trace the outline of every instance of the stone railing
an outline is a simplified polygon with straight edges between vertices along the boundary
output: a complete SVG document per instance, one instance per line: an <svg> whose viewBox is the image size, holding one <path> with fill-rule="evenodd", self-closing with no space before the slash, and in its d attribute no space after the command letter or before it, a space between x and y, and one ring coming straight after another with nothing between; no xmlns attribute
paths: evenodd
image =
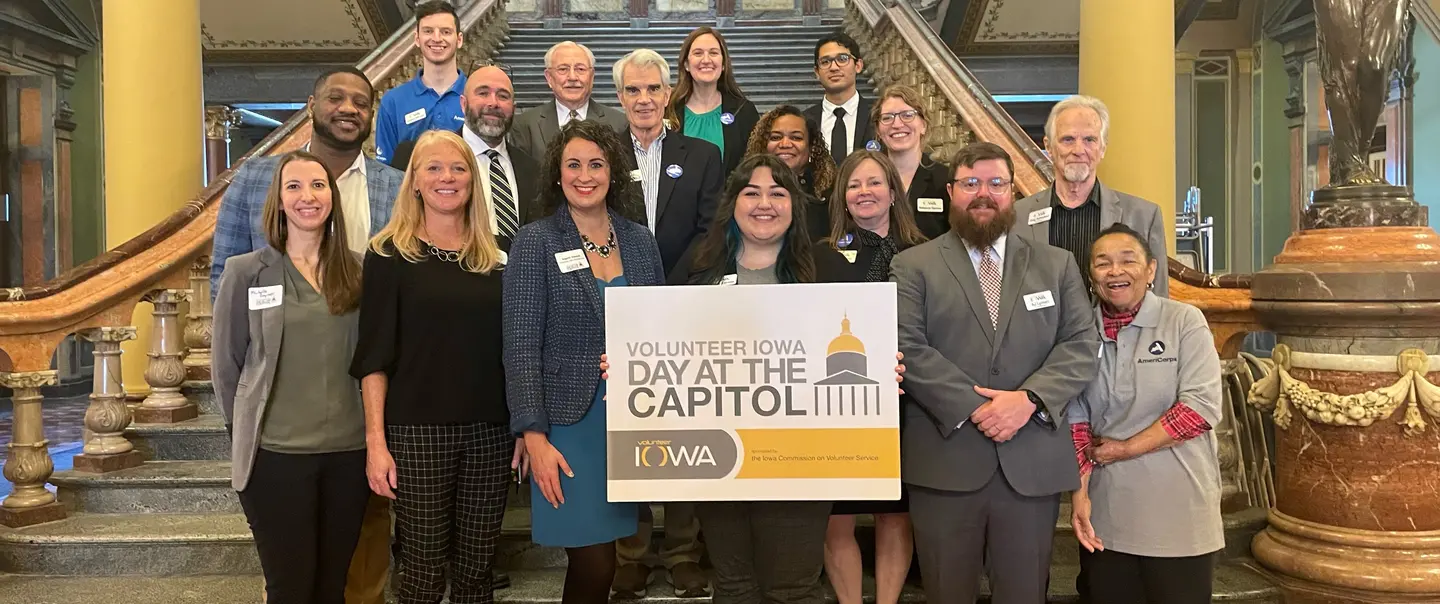
<svg viewBox="0 0 1440 604"><path fill-rule="evenodd" d="M878 90L899 82L919 90L931 123L929 141L935 154L943 158L973 140L997 143L1015 159L1014 181L1020 194L1030 195L1048 188L1053 181L1053 167L1042 151L994 99L931 28L912 3L881 0L849 0L844 23L845 30L860 43L866 57L866 69ZM1274 500L1270 440L1273 427L1265 416L1245 407L1245 396L1250 384L1268 374L1268 365L1240 352L1246 333L1264 331L1251 308L1250 275L1211 275L1192 270L1173 258L1169 262L1171 296L1196 306L1205 313L1222 358L1226 362L1225 417L1216 429L1224 471L1225 508L1268 507Z"/></svg>
<svg viewBox="0 0 1440 604"><path fill-rule="evenodd" d="M0 525L22 526L61 518L66 512L45 485L54 469L44 432L42 387L55 384L56 372L50 369L51 359L62 340L72 335L94 343L95 371L93 390L85 417L83 452L74 459L77 471L106 472L135 466L144 460L124 435L131 422L177 422L197 417L197 406L185 394L184 384L208 381L211 321L208 254L222 196L235 171L232 167L161 224L43 285L4 290L0 300L0 385L14 390L13 436L4 465L4 475L16 488L0 504ZM484 62L504 43L508 28L501 0L478 0L461 7L459 17L467 40L461 56L462 66ZM401 28L357 65L382 92L412 77L422 60L413 43L413 23ZM145 376L151 394L133 407L127 403L121 379L120 342L136 338L136 330L129 325L135 305L143 301L152 304L154 321ZM312 130L306 113L300 111L241 159L287 152L308 144ZM182 324L178 306L187 300L191 304Z"/></svg>

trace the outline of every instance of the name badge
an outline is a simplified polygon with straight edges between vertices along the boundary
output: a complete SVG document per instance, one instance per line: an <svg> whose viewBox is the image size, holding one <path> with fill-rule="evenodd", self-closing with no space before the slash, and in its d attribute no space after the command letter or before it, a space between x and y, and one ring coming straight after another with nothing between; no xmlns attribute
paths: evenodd
<svg viewBox="0 0 1440 604"><path fill-rule="evenodd" d="M736 285L738 282L738 274L728 274L723 276L718 285Z"/></svg>
<svg viewBox="0 0 1440 604"><path fill-rule="evenodd" d="M726 126L732 125L735 121L735 117L733 113L726 112L721 114L720 119L721 123Z"/></svg>
<svg viewBox="0 0 1440 604"><path fill-rule="evenodd" d="M508 264L508 254L503 250L498 250L498 260L500 264L504 265Z"/></svg>
<svg viewBox="0 0 1440 604"><path fill-rule="evenodd" d="M576 249L555 254L556 261L559 269L562 273L567 273L586 268L590 266L583 250Z"/></svg>
<svg viewBox="0 0 1440 604"><path fill-rule="evenodd" d="M273 285L275 286L253 287L248 289L248 308L251 310L261 310L279 306L282 302L283 294L283 285Z"/></svg>
<svg viewBox="0 0 1440 604"><path fill-rule="evenodd" d="M630 172L630 177L632 182L640 182L643 177L642 171L637 169Z"/></svg>
<svg viewBox="0 0 1440 604"><path fill-rule="evenodd" d="M919 212L932 213L939 213L944 211L944 201L939 198L919 198L917 201L917 208Z"/></svg>
<svg viewBox="0 0 1440 604"><path fill-rule="evenodd" d="M1031 226L1040 223L1049 221L1051 219L1052 209L1051 207L1047 207L1040 210L1037 210L1030 213L1027 220L1027 224Z"/></svg>
<svg viewBox="0 0 1440 604"><path fill-rule="evenodd" d="M849 262L853 264L855 262L858 255L858 250L841 250L840 252Z"/></svg>
<svg viewBox="0 0 1440 604"><path fill-rule="evenodd" d="M405 115L404 118L405 124L408 125L415 123L425 118L427 114L426 110L424 108L420 108Z"/></svg>
<svg viewBox="0 0 1440 604"><path fill-rule="evenodd" d="M1051 291L1047 290L1046 291L1023 295L1023 299L1028 312L1046 308L1053 307L1055 304Z"/></svg>

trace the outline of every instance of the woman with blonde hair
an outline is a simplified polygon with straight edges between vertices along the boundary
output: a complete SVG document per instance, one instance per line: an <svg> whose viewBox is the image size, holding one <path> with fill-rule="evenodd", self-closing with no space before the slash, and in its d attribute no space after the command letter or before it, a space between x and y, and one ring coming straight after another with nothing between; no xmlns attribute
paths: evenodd
<svg viewBox="0 0 1440 604"><path fill-rule="evenodd" d="M228 259L221 274L214 315L212 374L217 397L232 435L232 481L254 536L266 584L265 593L269 602L343 603L347 571L359 537L368 494L364 486L365 443L363 413L357 383L345 372L355 345L361 269L358 257L348 249L339 190L318 156L298 150L281 157L263 207L261 222L268 246Z"/></svg>
<svg viewBox="0 0 1440 604"><path fill-rule="evenodd" d="M804 219L810 237L817 238L830 231L828 200L834 180L835 163L823 142L818 123L808 118L794 105L781 105L763 115L751 134L746 155L769 154L777 156L797 176L805 199L796 201L796 215Z"/></svg>
<svg viewBox="0 0 1440 604"><path fill-rule="evenodd" d="M490 229L491 217L477 176L477 163L463 139L448 131L428 131L417 140L390 222L372 241L365 258L360 337L350 373L361 380L365 411L366 473L373 492L395 500L396 530L400 542L398 598L401 603L438 602L444 596L448 577L451 602L492 601L491 571L505 506L511 467L522 471L523 444L510 433L502 359L501 292L505 258Z"/></svg>
<svg viewBox="0 0 1440 604"><path fill-rule="evenodd" d="M953 171L942 162L935 161L927 150L929 121L919 92L907 85L892 85L884 90L873 107L870 118L879 143L895 166L900 179L900 184L907 193L901 200L906 201L915 222L926 237L934 239L950 230L948 219L949 205L946 187L953 176Z"/></svg>

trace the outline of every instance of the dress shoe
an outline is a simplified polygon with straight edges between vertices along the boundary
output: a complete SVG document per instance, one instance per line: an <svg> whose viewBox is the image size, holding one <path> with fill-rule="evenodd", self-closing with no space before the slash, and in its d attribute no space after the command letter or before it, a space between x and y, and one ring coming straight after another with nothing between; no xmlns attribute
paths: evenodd
<svg viewBox="0 0 1440 604"><path fill-rule="evenodd" d="M710 596L710 582L708 576L697 562L681 562L669 570L668 580L673 588L676 597L687 598L702 598Z"/></svg>
<svg viewBox="0 0 1440 604"><path fill-rule="evenodd" d="M641 599L646 598L650 570L645 564L623 564L617 569L612 587L613 597L620 600Z"/></svg>

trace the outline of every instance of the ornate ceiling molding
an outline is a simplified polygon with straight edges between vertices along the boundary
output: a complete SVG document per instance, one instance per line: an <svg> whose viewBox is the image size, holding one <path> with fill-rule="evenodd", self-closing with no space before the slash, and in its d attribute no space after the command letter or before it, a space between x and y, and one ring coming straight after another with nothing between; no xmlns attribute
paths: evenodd
<svg viewBox="0 0 1440 604"><path fill-rule="evenodd" d="M202 0L202 17L201 36L206 61L219 63L290 62L353 62L363 57L394 31L377 0L305 0L303 12L293 14L284 22L255 18L258 8L230 0ZM314 28L304 28L298 33L294 26L295 22L317 24Z"/></svg>

